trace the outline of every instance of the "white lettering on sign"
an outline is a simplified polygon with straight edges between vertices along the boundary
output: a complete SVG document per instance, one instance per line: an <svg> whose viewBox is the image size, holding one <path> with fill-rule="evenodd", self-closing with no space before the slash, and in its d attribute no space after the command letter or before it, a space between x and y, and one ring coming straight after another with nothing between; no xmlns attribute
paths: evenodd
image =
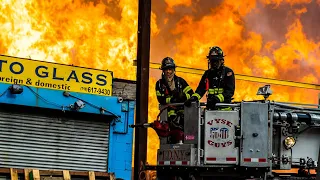
<svg viewBox="0 0 320 180"><path fill-rule="evenodd" d="M195 138L195 136L193 135L186 135L185 138L185 140L194 140Z"/></svg>
<svg viewBox="0 0 320 180"><path fill-rule="evenodd" d="M180 160L184 160L185 158L185 151L183 150L166 150L162 152L162 160L176 160L174 161Z"/></svg>

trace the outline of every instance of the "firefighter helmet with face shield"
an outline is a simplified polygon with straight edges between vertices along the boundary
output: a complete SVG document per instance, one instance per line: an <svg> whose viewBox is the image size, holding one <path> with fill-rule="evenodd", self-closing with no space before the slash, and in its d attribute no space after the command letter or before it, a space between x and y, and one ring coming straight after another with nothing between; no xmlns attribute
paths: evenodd
<svg viewBox="0 0 320 180"><path fill-rule="evenodd" d="M221 48L217 46L213 46L212 48L211 46L208 54L207 57L209 65L209 68L219 68L222 64L223 66L224 58L225 57L223 52Z"/></svg>

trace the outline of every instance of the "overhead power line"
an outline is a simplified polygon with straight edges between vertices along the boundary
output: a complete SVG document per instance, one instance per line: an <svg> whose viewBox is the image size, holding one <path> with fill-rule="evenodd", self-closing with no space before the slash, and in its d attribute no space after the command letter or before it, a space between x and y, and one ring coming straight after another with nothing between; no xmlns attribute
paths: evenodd
<svg viewBox="0 0 320 180"><path fill-rule="evenodd" d="M298 82L282 80L268 78L252 76L240 74L235 74L236 81L237 80L241 80L253 82L264 83L277 85L294 87L301 88L317 90L320 90L320 85L315 84ZM203 69L191 68L187 67L177 66L176 71L185 73L201 75L203 74L205 70ZM159 63L150 62L150 68L153 69L159 69L159 68L161 64ZM134 60L134 66L136 66L136 60Z"/></svg>

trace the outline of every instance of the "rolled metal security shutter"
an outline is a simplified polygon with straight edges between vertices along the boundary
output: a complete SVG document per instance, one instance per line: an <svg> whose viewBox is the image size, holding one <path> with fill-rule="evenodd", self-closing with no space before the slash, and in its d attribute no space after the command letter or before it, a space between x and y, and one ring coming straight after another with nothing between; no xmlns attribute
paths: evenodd
<svg viewBox="0 0 320 180"><path fill-rule="evenodd" d="M24 114L0 112L0 167L25 168L50 169L57 169L93 171L98 171L107 172L109 138L109 124L107 121L103 122L99 121L59 118L48 117L37 115L28 115Z"/></svg>

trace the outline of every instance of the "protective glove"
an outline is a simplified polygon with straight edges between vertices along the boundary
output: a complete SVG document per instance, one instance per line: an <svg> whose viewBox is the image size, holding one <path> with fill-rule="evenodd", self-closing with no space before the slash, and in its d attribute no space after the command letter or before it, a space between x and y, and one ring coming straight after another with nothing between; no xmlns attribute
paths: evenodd
<svg viewBox="0 0 320 180"><path fill-rule="evenodd" d="M212 110L216 109L215 108L216 103L219 103L221 101L215 96L207 100L207 103L206 108Z"/></svg>
<svg viewBox="0 0 320 180"><path fill-rule="evenodd" d="M198 98L196 96L192 96L187 100L185 101L184 105L188 107L190 107L192 102L194 102L198 101Z"/></svg>

